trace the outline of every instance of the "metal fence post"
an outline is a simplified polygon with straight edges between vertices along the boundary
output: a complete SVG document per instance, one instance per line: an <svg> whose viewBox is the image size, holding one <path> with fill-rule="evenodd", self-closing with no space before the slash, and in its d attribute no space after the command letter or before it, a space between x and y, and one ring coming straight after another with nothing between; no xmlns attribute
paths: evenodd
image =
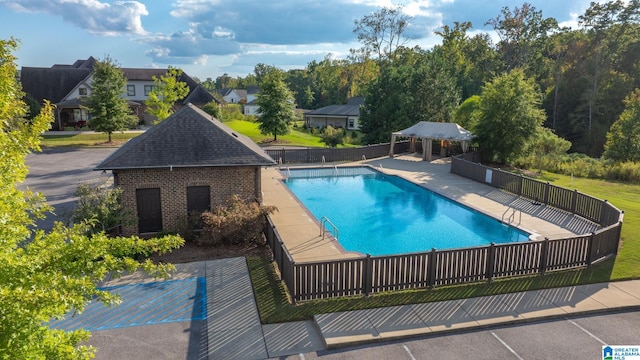
<svg viewBox="0 0 640 360"><path fill-rule="evenodd" d="M595 232L592 232L589 238L588 244L587 255L587 267L589 267L592 265L592 261L593 257L592 258L593 245L595 234Z"/></svg>
<svg viewBox="0 0 640 360"><path fill-rule="evenodd" d="M491 242L488 253L487 257L487 262L486 277L488 281L489 283L490 281L491 283L494 272L495 260L495 243Z"/></svg>
<svg viewBox="0 0 640 360"><path fill-rule="evenodd" d="M520 174L520 179L518 189L518 196L521 196L522 194L523 182L523 178L524 178L523 174Z"/></svg>
<svg viewBox="0 0 640 360"><path fill-rule="evenodd" d="M548 261L548 256L549 238L545 237L544 241L542 243L541 255L540 260L539 272L542 276L545 273Z"/></svg>
<svg viewBox="0 0 640 360"><path fill-rule="evenodd" d="M372 291L372 285L373 269L372 262L370 254L367 254L364 264L364 270L363 268L364 278L364 285L363 283L365 296L367 296L371 295Z"/></svg>
<svg viewBox="0 0 640 360"><path fill-rule="evenodd" d="M436 267L436 249L432 248L431 252L429 252L428 273L428 287L431 288L435 285Z"/></svg>
<svg viewBox="0 0 640 360"><path fill-rule="evenodd" d="M573 193L572 199L571 210L572 213L575 214L577 205L577 201L578 191L576 188Z"/></svg>
<svg viewBox="0 0 640 360"><path fill-rule="evenodd" d="M544 200L544 204L548 205L549 201L550 184L551 183L547 182L545 187Z"/></svg>

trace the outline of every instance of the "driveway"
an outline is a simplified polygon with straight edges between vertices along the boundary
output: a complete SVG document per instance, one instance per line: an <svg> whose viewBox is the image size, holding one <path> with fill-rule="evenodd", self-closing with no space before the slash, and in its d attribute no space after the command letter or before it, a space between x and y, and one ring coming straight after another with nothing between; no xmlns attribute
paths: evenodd
<svg viewBox="0 0 640 360"><path fill-rule="evenodd" d="M29 168L29 173L26 179L19 187L23 189L29 187L32 191L44 193L49 205L53 206L55 215L51 213L45 220L40 220L37 224L39 228L47 230L51 229L55 220L63 221L65 216L73 210L76 199L74 195L77 187L81 183L111 179L112 174L92 170L96 166L115 150L115 148L55 148L53 149L45 149L40 153L29 154L26 159L26 163Z"/></svg>

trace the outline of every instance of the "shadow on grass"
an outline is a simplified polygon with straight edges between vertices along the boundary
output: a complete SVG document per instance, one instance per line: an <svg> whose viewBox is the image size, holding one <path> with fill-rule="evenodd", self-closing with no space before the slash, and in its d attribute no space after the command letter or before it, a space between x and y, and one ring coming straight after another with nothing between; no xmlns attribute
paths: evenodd
<svg viewBox="0 0 640 360"><path fill-rule="evenodd" d="M579 285L583 284L609 282L615 259L609 259L591 267L574 270L548 273L544 275L495 280L489 283L480 283L393 292L381 293L366 297L350 297L302 302L296 305L291 304L287 293L274 269L274 265L269 259L261 257L248 257L248 263L261 320L263 324L306 320L312 319L313 315L343 311L348 311L382 307L460 299L535 290Z"/></svg>

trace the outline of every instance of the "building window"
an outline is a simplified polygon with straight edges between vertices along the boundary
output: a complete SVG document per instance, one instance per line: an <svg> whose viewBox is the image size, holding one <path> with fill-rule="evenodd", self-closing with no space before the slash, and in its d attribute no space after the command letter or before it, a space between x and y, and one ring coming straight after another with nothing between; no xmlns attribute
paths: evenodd
<svg viewBox="0 0 640 360"><path fill-rule="evenodd" d="M88 110L83 108L84 109L73 109L73 118L74 122L86 122L88 119Z"/></svg>
<svg viewBox="0 0 640 360"><path fill-rule="evenodd" d="M145 96L149 96L149 95L153 90L154 86L152 85L144 85L144 94Z"/></svg>
<svg viewBox="0 0 640 360"><path fill-rule="evenodd" d="M204 212L211 210L210 199L210 186L191 186L187 188L187 213L189 217L189 221L195 229L203 229L203 224L200 215Z"/></svg>
<svg viewBox="0 0 640 360"><path fill-rule="evenodd" d="M135 85L127 85L127 96L135 96Z"/></svg>
<svg viewBox="0 0 640 360"><path fill-rule="evenodd" d="M87 88L81 87L79 88L78 89L79 95L82 96L87 96Z"/></svg>
<svg viewBox="0 0 640 360"><path fill-rule="evenodd" d="M355 127L355 119L353 118L349 118L348 121L348 129L354 129Z"/></svg>

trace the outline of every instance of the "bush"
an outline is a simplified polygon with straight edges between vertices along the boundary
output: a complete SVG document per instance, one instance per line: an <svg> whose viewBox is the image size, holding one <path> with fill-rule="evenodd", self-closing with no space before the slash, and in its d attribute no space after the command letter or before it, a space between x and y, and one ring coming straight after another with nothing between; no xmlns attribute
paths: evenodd
<svg viewBox="0 0 640 360"><path fill-rule="evenodd" d="M640 162L618 162L611 165L607 168L606 175L607 180L614 180L633 183L640 183Z"/></svg>
<svg viewBox="0 0 640 360"><path fill-rule="evenodd" d="M122 189L112 186L111 179L92 184L88 183L80 183L77 188L75 194L79 198L76 202L76 206L70 217L69 222L75 224L79 224L85 222L89 224L88 230L88 234L104 232L110 235L119 235L119 230L121 225L129 225L134 224L137 220L132 213L123 209L121 201Z"/></svg>
<svg viewBox="0 0 640 360"><path fill-rule="evenodd" d="M331 126L327 126L324 130L321 135L321 139L320 141L324 143L328 146L334 148L338 145L344 144L344 136L345 130L335 129Z"/></svg>
<svg viewBox="0 0 640 360"><path fill-rule="evenodd" d="M213 212L206 212L202 214L203 230L199 239L200 243L206 245L240 245L260 244L264 241L262 235L266 220L265 216L278 210L273 206L264 206L252 201L248 201L243 199L237 195L233 195L222 206L218 206Z"/></svg>

